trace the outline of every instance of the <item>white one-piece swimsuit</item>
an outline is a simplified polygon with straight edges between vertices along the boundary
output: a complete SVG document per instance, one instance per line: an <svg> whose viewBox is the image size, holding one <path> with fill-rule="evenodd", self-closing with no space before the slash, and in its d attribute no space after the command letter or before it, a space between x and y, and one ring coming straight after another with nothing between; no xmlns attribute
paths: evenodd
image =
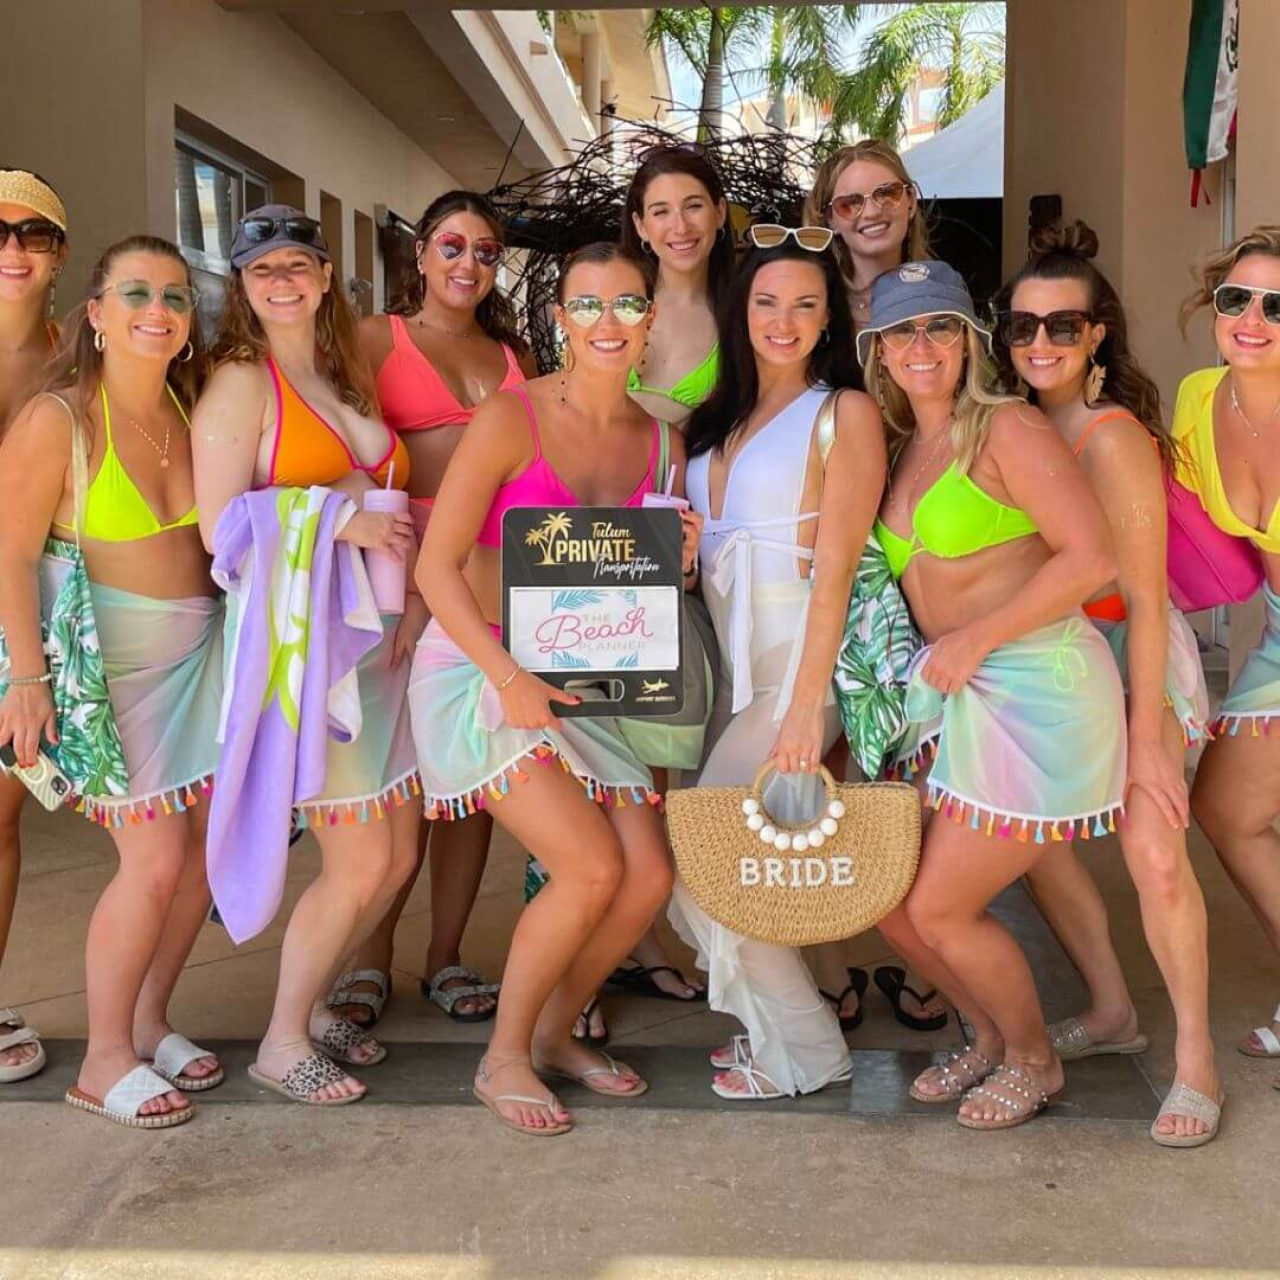
<svg viewBox="0 0 1280 1280"><path fill-rule="evenodd" d="M714 624L726 677L718 692L707 735L708 749L697 785L748 786L773 745L789 703L803 645L811 584L798 562L812 560L811 550L798 544L799 528L819 515L800 511L816 415L828 391L820 386L803 393L747 441L730 466L720 518L711 517L708 452L689 460L686 487L692 506L706 517L700 548L703 593ZM823 998L798 951L749 940L710 919L677 880L670 908L670 921L687 943L698 950L698 965L707 972L711 1008L735 1015L747 1029L754 1064L785 1093L806 1093L823 1087L848 1069L849 1054L834 1011ZM803 821L817 813L823 795L817 778L774 776L764 791L767 810L784 821ZM833 696L825 713L823 752L830 748L840 730Z"/></svg>

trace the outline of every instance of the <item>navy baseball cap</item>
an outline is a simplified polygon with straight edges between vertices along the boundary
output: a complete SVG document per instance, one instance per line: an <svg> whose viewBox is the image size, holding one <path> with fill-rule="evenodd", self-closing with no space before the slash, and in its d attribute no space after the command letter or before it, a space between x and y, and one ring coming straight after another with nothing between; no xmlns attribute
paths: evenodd
<svg viewBox="0 0 1280 1280"><path fill-rule="evenodd" d="M969 290L960 274L947 263L936 260L925 260L906 263L882 273L872 284L869 322L856 336L856 349L859 362L865 366L870 354L873 335L895 325L929 315L955 315L966 321L983 339L989 352L991 348L991 333L978 320Z"/></svg>
<svg viewBox="0 0 1280 1280"><path fill-rule="evenodd" d="M284 247L299 248L311 253L324 263L332 259L319 222L294 207L281 204L269 204L247 213L239 222L231 250L231 263L234 268L241 269L265 254Z"/></svg>

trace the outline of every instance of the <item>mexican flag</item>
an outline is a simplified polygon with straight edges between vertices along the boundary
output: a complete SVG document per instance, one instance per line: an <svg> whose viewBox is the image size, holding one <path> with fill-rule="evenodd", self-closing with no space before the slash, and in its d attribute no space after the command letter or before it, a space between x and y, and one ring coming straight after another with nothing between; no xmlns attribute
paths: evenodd
<svg viewBox="0 0 1280 1280"><path fill-rule="evenodd" d="M1225 159L1228 151L1228 141L1235 128L1239 55L1239 0L1193 0L1183 92L1185 146L1188 164L1193 171L1192 204L1197 204L1202 170L1209 164Z"/></svg>

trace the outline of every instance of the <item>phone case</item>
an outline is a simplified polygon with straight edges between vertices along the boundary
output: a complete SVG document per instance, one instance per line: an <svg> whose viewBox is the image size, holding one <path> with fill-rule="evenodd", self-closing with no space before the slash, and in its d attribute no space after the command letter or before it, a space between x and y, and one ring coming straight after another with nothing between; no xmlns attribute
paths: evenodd
<svg viewBox="0 0 1280 1280"><path fill-rule="evenodd" d="M48 810L52 812L61 808L72 793L72 785L65 775L44 752L39 751L35 765L25 769L14 763L9 770L20 779L36 799Z"/></svg>

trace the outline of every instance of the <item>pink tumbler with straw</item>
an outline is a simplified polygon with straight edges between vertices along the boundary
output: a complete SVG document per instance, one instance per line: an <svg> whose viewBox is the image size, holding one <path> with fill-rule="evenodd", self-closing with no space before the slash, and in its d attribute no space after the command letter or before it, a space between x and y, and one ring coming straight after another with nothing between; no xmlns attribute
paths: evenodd
<svg viewBox="0 0 1280 1280"><path fill-rule="evenodd" d="M403 614L405 606L406 580L406 564L403 557L384 551L365 547L364 552L366 568L375 602L380 612L387 614ZM386 488L366 491L362 507L367 511L405 515L409 509L409 496L406 490Z"/></svg>

